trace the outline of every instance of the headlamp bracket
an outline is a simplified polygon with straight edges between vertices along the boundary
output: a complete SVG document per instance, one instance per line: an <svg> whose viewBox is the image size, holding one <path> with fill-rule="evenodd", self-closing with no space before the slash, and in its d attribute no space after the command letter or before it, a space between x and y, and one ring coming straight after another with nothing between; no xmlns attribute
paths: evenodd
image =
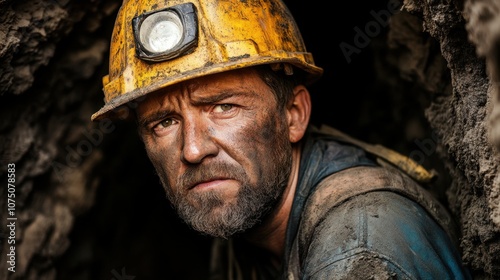
<svg viewBox="0 0 500 280"><path fill-rule="evenodd" d="M136 56L143 60L151 62L157 62L169 60L192 52L196 47L198 43L198 21L194 4L190 3L184 3L159 10L148 12L137 16L132 19L132 25L135 42ZM167 11L176 14L179 18L183 27L182 37L177 44L168 50L161 52L153 52L149 50L144 46L144 42L141 41L141 26L147 18L160 12L164 12Z"/></svg>

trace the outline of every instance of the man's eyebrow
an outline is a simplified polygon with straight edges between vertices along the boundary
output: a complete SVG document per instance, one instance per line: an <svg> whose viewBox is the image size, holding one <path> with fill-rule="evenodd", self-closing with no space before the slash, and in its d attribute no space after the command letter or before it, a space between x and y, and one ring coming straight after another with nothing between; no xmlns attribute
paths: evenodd
<svg viewBox="0 0 500 280"><path fill-rule="evenodd" d="M240 96L250 96L255 95L254 91L245 90L241 90L237 89L238 90L232 90L222 91L217 94L212 96L209 96L197 97L195 101L194 99L191 103L195 106L199 106L221 102L223 100L231 97Z"/></svg>
<svg viewBox="0 0 500 280"><path fill-rule="evenodd" d="M147 127L150 123L163 119L171 113L171 111L169 110L161 109L156 112L143 118L138 119L138 125L142 128L143 128Z"/></svg>

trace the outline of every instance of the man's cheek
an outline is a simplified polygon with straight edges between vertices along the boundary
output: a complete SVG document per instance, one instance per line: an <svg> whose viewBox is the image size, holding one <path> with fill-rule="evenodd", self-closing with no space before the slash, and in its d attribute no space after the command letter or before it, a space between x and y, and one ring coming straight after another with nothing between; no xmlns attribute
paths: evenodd
<svg viewBox="0 0 500 280"><path fill-rule="evenodd" d="M163 150L158 148L154 146L153 147L149 146L146 146L146 151L148 156L150 160L153 164L154 165L158 167L163 165L165 160L166 160L167 156Z"/></svg>

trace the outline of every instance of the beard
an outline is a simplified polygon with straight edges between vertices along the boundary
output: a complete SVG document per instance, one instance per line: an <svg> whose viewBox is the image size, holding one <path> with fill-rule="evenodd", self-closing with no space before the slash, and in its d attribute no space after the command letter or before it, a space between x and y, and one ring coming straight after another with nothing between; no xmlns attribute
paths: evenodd
<svg viewBox="0 0 500 280"><path fill-rule="evenodd" d="M273 140L265 145L270 148L266 151L268 156L265 160L272 163L268 168L263 168L262 174L259 174L257 182L252 184L250 178L242 167L222 162L189 166L185 173L177 181L175 191L169 184L164 170L155 167L166 192L167 197L181 218L194 229L205 234L226 239L235 234L244 232L252 228L264 220L281 200L284 191L287 186L292 164L292 149L286 131L275 131ZM190 191L189 188L198 182L218 177L229 178L240 182L241 186L236 195L236 199L228 199L216 189L202 192Z"/></svg>

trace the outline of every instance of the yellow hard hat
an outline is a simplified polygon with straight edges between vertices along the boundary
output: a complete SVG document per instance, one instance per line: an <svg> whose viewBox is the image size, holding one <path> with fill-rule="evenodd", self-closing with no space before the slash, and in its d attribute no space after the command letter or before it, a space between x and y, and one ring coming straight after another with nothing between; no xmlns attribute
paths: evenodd
<svg viewBox="0 0 500 280"><path fill-rule="evenodd" d="M308 83L314 81L322 75L323 70L315 65L312 55L307 52L297 25L285 4L278 0L218 0L193 0L189 1L177 0L166 1L150 0L124 0L117 16L111 40L109 68L109 74L103 78L104 106L97 112L92 115L91 120L120 117L124 105L149 93L185 80L234 69L263 64L292 65L305 71Z"/></svg>

